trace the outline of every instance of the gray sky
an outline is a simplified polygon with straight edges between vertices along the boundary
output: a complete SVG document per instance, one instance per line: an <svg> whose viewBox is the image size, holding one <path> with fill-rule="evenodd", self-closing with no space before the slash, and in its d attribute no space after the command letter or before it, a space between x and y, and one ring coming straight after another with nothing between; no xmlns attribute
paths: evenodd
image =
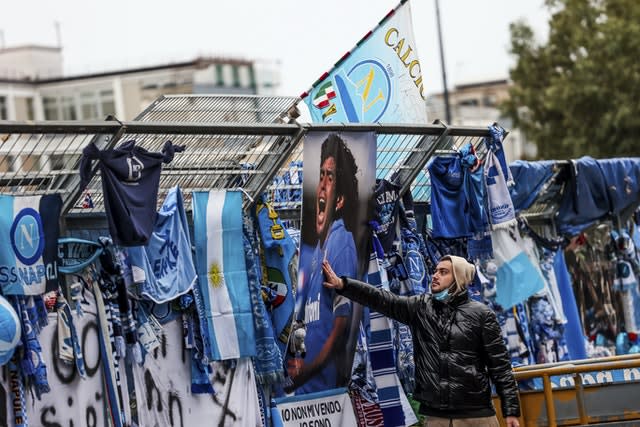
<svg viewBox="0 0 640 427"><path fill-rule="evenodd" d="M309 87L314 80L327 70L391 9L397 4L397 0L325 0L321 2L298 0L233 0L229 1L163 0L56 0L0 0L0 28L4 33L5 46L32 44L56 45L55 21L60 22L65 72L70 75L192 59L199 55L227 56L249 59L259 58L280 60L282 79L280 95L298 95ZM440 0L441 15L449 86L470 81L506 77L512 60L507 53L509 41L508 23L521 18L526 19L541 39L546 37L548 14L541 0ZM434 0L410 0L417 47L427 93L442 92L442 84L436 25Z"/></svg>

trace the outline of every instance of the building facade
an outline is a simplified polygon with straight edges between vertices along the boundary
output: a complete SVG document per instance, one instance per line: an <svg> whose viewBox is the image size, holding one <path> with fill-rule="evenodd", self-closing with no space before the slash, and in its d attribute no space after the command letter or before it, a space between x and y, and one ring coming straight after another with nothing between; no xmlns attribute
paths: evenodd
<svg viewBox="0 0 640 427"><path fill-rule="evenodd" d="M507 160L511 162L518 159L535 158L536 154L535 145L527 141L521 131L513 127L512 120L502 115L499 109L500 103L508 99L510 83L507 79L497 79L456 85L449 93L449 100L452 125L467 126L487 126L495 122L499 123L504 128L509 130L509 134L504 145ZM436 94L429 98L427 103L428 115L431 119L439 119L444 120L446 116L443 94Z"/></svg>
<svg viewBox="0 0 640 427"><path fill-rule="evenodd" d="M108 115L114 115L121 120L132 120L152 102L162 95L179 94L274 95L279 85L279 65L274 62L244 60L225 58L196 58L190 61L72 76L64 76L62 70L62 49L42 46L25 46L0 49L0 120L102 120Z"/></svg>

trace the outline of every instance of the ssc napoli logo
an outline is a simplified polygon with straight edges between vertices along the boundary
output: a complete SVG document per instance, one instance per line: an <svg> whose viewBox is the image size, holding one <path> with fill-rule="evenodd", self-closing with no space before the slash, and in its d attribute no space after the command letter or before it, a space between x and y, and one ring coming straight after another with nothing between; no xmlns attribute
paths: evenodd
<svg viewBox="0 0 640 427"><path fill-rule="evenodd" d="M425 277L426 270L424 265L423 258L420 253L412 249L407 252L406 257L406 262L409 264L408 269L408 274L412 281L416 282L421 283Z"/></svg>
<svg viewBox="0 0 640 427"><path fill-rule="evenodd" d="M333 80L329 79L320 85L313 93L312 103L315 108L321 111L321 117L324 122L337 121L342 121L354 123L359 122L378 122L386 112L391 100L391 81L389 73L383 64L376 60L368 59L356 63L350 70L341 69L333 76Z"/></svg>
<svg viewBox="0 0 640 427"><path fill-rule="evenodd" d="M377 122L384 114L389 106L391 94L391 81L387 71L381 63L375 60L368 59L360 62L353 66L347 75L356 87L355 97L360 105L360 114L358 114L362 122Z"/></svg>
<svg viewBox="0 0 640 427"><path fill-rule="evenodd" d="M24 208L18 212L11 227L10 234L11 246L18 260L25 265L31 265L37 262L42 255L44 248L44 235L42 221L40 214L34 208Z"/></svg>

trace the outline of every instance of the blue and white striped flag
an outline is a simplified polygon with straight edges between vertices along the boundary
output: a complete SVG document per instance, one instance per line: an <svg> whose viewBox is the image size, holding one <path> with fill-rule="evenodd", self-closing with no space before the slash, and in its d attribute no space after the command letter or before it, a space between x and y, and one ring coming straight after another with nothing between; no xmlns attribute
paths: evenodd
<svg viewBox="0 0 640 427"><path fill-rule="evenodd" d="M0 285L3 295L38 295L58 288L57 242L59 235L59 224L62 202L59 194L39 196L22 196L0 195L0 239L3 243L0 247Z"/></svg>
<svg viewBox="0 0 640 427"><path fill-rule="evenodd" d="M210 354L205 355L212 360L225 360L256 355L255 334L243 243L242 192L219 190L221 191L193 192L193 211L198 285L205 306L206 320L209 329Z"/></svg>

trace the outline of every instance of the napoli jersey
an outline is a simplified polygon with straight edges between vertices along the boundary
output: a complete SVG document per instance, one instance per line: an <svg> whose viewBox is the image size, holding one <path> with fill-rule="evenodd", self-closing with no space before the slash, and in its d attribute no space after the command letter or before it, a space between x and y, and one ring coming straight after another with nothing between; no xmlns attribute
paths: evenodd
<svg viewBox="0 0 640 427"><path fill-rule="evenodd" d="M92 178L92 160L99 160L105 207L110 233L115 244L123 246L131 246L146 245L155 224L158 192L162 163L168 163L174 158L174 153L184 151L184 146L175 146L168 140L161 153L151 152L136 145L136 141L130 140L111 150L100 150L93 142L84 148L80 165L81 187L85 188Z"/></svg>
<svg viewBox="0 0 640 427"><path fill-rule="evenodd" d="M339 295L332 289L328 289L323 286L324 278L321 266L323 259L327 259L338 276L356 277L358 264L355 243L351 232L346 230L343 219L335 220L323 247L318 243L313 254L310 267L310 276L305 288L306 299L298 317L305 321L307 332L305 340L307 353L305 359L305 364L311 363L319 354L333 327L334 317L349 317L351 313L351 304L347 298ZM337 371L335 362L338 357L334 356L321 371L296 390L296 394L303 394L336 388ZM337 352L344 352L344 344Z"/></svg>
<svg viewBox="0 0 640 427"><path fill-rule="evenodd" d="M434 238L450 238L469 237L469 233L465 216L468 212L467 203L463 185L463 174L461 160L458 156L452 157L439 156L434 158L427 166L431 181L431 200L432 234Z"/></svg>

